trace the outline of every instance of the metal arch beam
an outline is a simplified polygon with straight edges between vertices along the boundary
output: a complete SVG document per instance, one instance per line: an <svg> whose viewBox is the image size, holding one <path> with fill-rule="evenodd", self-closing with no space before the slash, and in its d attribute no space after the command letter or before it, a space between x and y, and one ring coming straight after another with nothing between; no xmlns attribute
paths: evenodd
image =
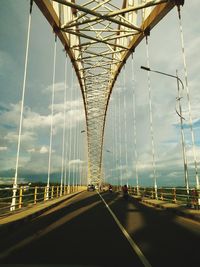
<svg viewBox="0 0 200 267"><path fill-rule="evenodd" d="M114 14L110 15L103 15L97 12L93 11L92 10L79 5L75 4L74 3L63 0L52 0L54 1L64 5L69 6L75 9L77 9L84 12L92 15L97 17L83 23L87 23L101 19L103 20L107 20L117 24L123 25L125 27L133 29L141 32L142 30L136 26L121 22L111 17L115 16ZM77 23L73 23L75 24L70 24L70 27L77 26L81 25L82 23L81 24ZM66 26L62 27L65 28L65 27ZM164 0L166 1L168 0Z"/></svg>
<svg viewBox="0 0 200 267"><path fill-rule="evenodd" d="M105 40L98 39L88 35L78 32L70 30L65 30L65 32L69 32L67 33L71 34L81 37L92 40L95 42L90 42L82 44L80 44L77 46L73 46L74 49L74 47L78 47L82 46L80 47L87 45L89 45L97 43L102 43L107 44L112 46L121 48L126 49L124 46L119 45L112 43L110 43Z"/></svg>
<svg viewBox="0 0 200 267"><path fill-rule="evenodd" d="M117 77L126 60L139 44L144 37L145 30L151 30L175 5L177 0L146 0L147 4L128 7L126 7L127 1L124 1L123 7L107 13L101 13L94 11L101 1L91 0L81 6L69 1L59 0L50 1L48 0L34 0L51 25L63 44L67 53L70 57L78 78L83 96L86 118L88 145L88 150L89 176L99 182L101 173L102 153L105 125L107 110L111 94ZM144 22L140 25L135 26L135 22L129 20L129 15L127 18L125 13L134 12L145 7L154 6L148 17L144 19ZM58 12L52 7L59 4L56 3L64 4L70 17L63 22L67 25L66 30L72 32L68 33L59 30L62 28ZM85 7L90 3L94 3L97 5L91 10ZM108 62L110 67L106 72L104 66ZM83 38L93 40L89 42L83 43ZM77 27L84 24L88 24L86 28ZM86 13L96 17L89 19ZM106 36L106 32L116 33L116 35L111 34ZM77 6L81 12L86 12L82 14L78 11ZM82 17L84 21L77 21ZM118 24L119 28L112 28ZM88 31L86 35L83 30ZM133 34L129 36L131 30ZM78 18L76 14L80 14ZM99 30L98 26L102 27ZM99 61L102 57L102 62ZM110 42L112 38L113 43ZM138 35L133 35L135 33Z"/></svg>

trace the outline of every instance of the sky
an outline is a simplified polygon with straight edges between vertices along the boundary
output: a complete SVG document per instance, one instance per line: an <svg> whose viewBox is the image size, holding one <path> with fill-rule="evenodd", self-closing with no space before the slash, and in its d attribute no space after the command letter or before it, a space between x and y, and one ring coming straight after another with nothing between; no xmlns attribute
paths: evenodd
<svg viewBox="0 0 200 267"><path fill-rule="evenodd" d="M103 154L103 176L106 182L115 184L121 180L135 186L136 182L135 166L137 161L138 177L140 186L153 186L152 150L149 111L149 99L147 73L139 67L147 65L145 40L136 49L132 57L128 59L115 84L110 102L106 125L105 138ZM51 27L34 4L32 18L25 99L25 105L19 163L19 181L46 181L47 177L51 114L51 99L53 64L54 37ZM17 140L18 133L22 90L29 7L29 0L2 0L0 11L0 151L0 183L12 181L16 162ZM154 148L156 177L158 186L184 186L184 179L183 160L180 130L180 119L175 110L176 106L177 86L175 79L150 72ZM81 132L85 127L85 120L80 89L70 61L67 58L66 81L67 92L66 99L66 141L65 148L67 173L80 178L80 174L85 177L87 162L87 149L86 134ZM200 97L198 93L200 81L199 73L200 69L200 37L199 33L200 23L198 11L200 6L198 0L186 1L181 9L187 67L193 126L198 167L200 158L200 126L199 105ZM184 67L181 46L180 30L176 7L151 31L149 39L150 68L175 75L177 71L185 86ZM65 81L65 62L66 58L62 46L58 40L56 58L55 93L55 104L52 153L51 181L59 181L62 164L63 108ZM190 186L195 186L194 161L186 91L184 88L181 101L184 120L184 135ZM135 92L136 102L135 106L136 146L135 145L133 92ZM137 160L135 156L137 151Z"/></svg>

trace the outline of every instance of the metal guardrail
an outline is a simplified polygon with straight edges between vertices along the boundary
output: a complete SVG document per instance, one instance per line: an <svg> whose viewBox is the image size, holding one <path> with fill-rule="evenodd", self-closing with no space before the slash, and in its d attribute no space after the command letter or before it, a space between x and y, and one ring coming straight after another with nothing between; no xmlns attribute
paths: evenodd
<svg viewBox="0 0 200 267"><path fill-rule="evenodd" d="M53 185L48 188L47 186L36 186L20 185L16 190L15 202L14 209L12 204L13 196L13 188L6 187L4 188L0 188L0 216L8 215L13 213L13 210L18 211L23 208L31 206L41 202L48 201L52 199L59 198L59 197L86 189L86 187L84 186L76 185L72 186L67 186Z"/></svg>
<svg viewBox="0 0 200 267"><path fill-rule="evenodd" d="M13 210L11 208L13 197L13 188L5 187L0 188L0 216L5 216L13 213L13 211L18 211L36 204L47 201L82 190L86 190L86 186L75 185L67 186L53 185L48 188L45 186L35 186L21 185L16 189L15 204ZM186 206L191 208L200 209L200 190L193 188L188 191L184 188L167 188L163 187L157 189L157 199L170 202L175 203ZM155 189L151 187L129 187L129 194L147 198L156 199ZM113 189L114 191L118 191L122 190L120 186L114 186Z"/></svg>
<svg viewBox="0 0 200 267"><path fill-rule="evenodd" d="M200 207L200 190L195 189L197 188L192 188L188 190L184 188L168 188L162 187L164 188L158 188L157 191L157 199L165 201L171 201L169 202L185 205L192 208L199 209ZM156 199L155 189L154 188L146 187L139 187L138 189L135 187L130 187L129 190L130 194L137 195L143 197L147 197L152 199Z"/></svg>

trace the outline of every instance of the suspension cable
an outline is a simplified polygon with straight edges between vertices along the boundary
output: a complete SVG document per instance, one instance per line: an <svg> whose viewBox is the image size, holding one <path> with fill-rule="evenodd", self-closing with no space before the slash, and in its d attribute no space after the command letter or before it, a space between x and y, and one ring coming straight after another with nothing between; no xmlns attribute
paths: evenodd
<svg viewBox="0 0 200 267"><path fill-rule="evenodd" d="M180 30L181 44L183 61L184 69L186 94L187 94L188 107L189 115L190 126L192 142L192 148L194 160L195 169L195 173L196 185L197 189L199 189L199 183L198 170L196 153L195 144L195 140L193 128L193 121L192 117L190 96L188 80L187 66L186 61L186 57L184 43L184 39L182 21L180 7L180 5L177 5L178 14Z"/></svg>
<svg viewBox="0 0 200 267"><path fill-rule="evenodd" d="M72 150L72 143L71 145L72 137L72 132L71 134L72 128L72 117L70 113L69 126L70 130L69 137L69 157L68 166L69 164L68 169L68 189L71 185L71 167L70 163ZM73 68L72 70L71 77L71 81L70 96L70 112L72 109L72 101L73 93L72 95L73 83Z"/></svg>
<svg viewBox="0 0 200 267"><path fill-rule="evenodd" d="M50 141L49 152L48 169L47 186L46 196L46 200L50 199L49 198L49 190L50 182L51 164L52 149L53 133L53 125L54 107L55 89L55 78L56 60L56 56L57 40L57 36L55 33L54 55L53 70L52 93L52 97L51 110L51 119L50 136Z"/></svg>
<svg viewBox="0 0 200 267"><path fill-rule="evenodd" d="M68 141L67 130L65 133L65 141L66 139L65 144L65 149L64 164L64 191L66 194L66 185L67 187L67 193L69 193L69 186L67 182L67 162L68 152L67 154L68 150ZM65 111L66 113L66 110Z"/></svg>
<svg viewBox="0 0 200 267"><path fill-rule="evenodd" d="M128 170L127 172L128 168L128 158L127 149L128 151L127 144L127 115L126 111L127 113L126 104L126 99L125 90L126 92L125 84L126 86L125 79L125 66L124 64L123 79L123 83L124 99L123 98L124 102L124 104L123 102L124 106L123 108L124 116L124 129L125 133L124 137L125 145L125 157L126 169L127 187L128 185Z"/></svg>
<svg viewBox="0 0 200 267"><path fill-rule="evenodd" d="M65 189L63 190L66 190L66 185L67 187L67 193L69 193L69 184L67 180L67 169L68 163L67 165L68 155L69 157L68 153L69 145L68 146L69 142L69 138L67 134L67 132L66 130L65 137L65 141L66 139L65 146L65 155L64 170L64 183Z"/></svg>
<svg viewBox="0 0 200 267"><path fill-rule="evenodd" d="M113 136L112 141L112 178L116 177L115 176L114 173L115 157L116 150L115 149L115 112L114 108L115 108L114 104L114 100L113 99L111 108L112 112L112 117L111 115L112 123L112 138Z"/></svg>
<svg viewBox="0 0 200 267"><path fill-rule="evenodd" d="M76 150L77 159L78 161L79 159L79 140L78 136L79 138L80 126L80 120L78 120L77 122L76 141ZM78 187L78 183L79 169L79 163L77 160L76 172L76 191ZM78 115L79 113L79 99L78 92L79 94L78 88L76 85L77 94L76 92L77 97Z"/></svg>
<svg viewBox="0 0 200 267"><path fill-rule="evenodd" d="M155 198L157 199L157 183L156 172L155 155L154 135L153 124L152 108L152 104L151 87L150 72L148 70L148 82L149 100L149 111L150 127L151 139L152 157L152 164L153 168L154 182ZM147 67L150 68L149 51L148 41L148 37L146 35L146 51L147 63Z"/></svg>
<svg viewBox="0 0 200 267"><path fill-rule="evenodd" d="M76 152L76 139L77 127L77 123L75 119L75 132L73 136L73 152L72 152L73 154L74 162L72 166L73 183L73 189L74 191L76 180L76 172L75 174L76 168L75 160ZM74 85L74 87L73 90L74 88L73 94L74 92L73 97L75 102L76 100L76 89Z"/></svg>
<svg viewBox="0 0 200 267"><path fill-rule="evenodd" d="M65 135L66 129L66 88L67 90L66 86L67 78L66 72L67 74L67 58L66 56L65 63L65 77L64 81L65 81L64 91L64 95L63 112L63 130L62 147L62 158L61 169L61 173L60 190L60 196L62 196L63 186L64 170L65 154L65 141L66 133ZM65 184L64 187L65 189Z"/></svg>
<svg viewBox="0 0 200 267"><path fill-rule="evenodd" d="M31 0L30 2L30 6L28 22L27 36L26 49L25 55L24 72L23 80L22 93L21 103L20 114L19 130L18 135L17 151L16 158L15 174L13 184L13 192L12 201L10 209L11 211L15 210L16 200L16 196L18 180L18 176L19 158L21 144L22 126L24 110L24 104L26 85L27 70L28 62L29 47L30 39L30 34L32 13L32 9L33 1Z"/></svg>
<svg viewBox="0 0 200 267"><path fill-rule="evenodd" d="M118 162L118 151L117 140L118 142L117 137L117 118L116 114L117 108L117 101L114 101L114 149L113 154L115 157L115 167L117 172ZM119 183L119 178L117 173L118 180L117 181L118 188L120 184Z"/></svg>
<svg viewBox="0 0 200 267"><path fill-rule="evenodd" d="M78 104L79 108L79 114L80 118L79 123L79 127L78 131L79 135L78 152L78 157L80 160L80 164L77 166L79 166L78 170L79 176L79 182L80 186L82 186L82 182L81 171L82 164L81 159L81 141L82 139L80 134L81 130L81 98L79 98L79 106Z"/></svg>
<svg viewBox="0 0 200 267"><path fill-rule="evenodd" d="M111 158L112 156L112 160L111 175L113 181L114 173L114 167L113 169L114 163L114 148L115 150L114 145L114 117L113 100L110 104L110 114L111 112L110 119L111 123L110 121L111 130L110 128L112 140L111 143L111 149L110 153L112 153Z"/></svg>
<svg viewBox="0 0 200 267"><path fill-rule="evenodd" d="M120 184L122 187L122 157L121 159L122 153L122 149L121 138L122 140L121 135L121 127L120 129L121 123L121 103L120 94L120 90L119 93L119 101L118 105L119 103L119 109L118 107L119 113L119 118L118 120L119 124L118 128L119 132L119 155L120 171Z"/></svg>
<svg viewBox="0 0 200 267"><path fill-rule="evenodd" d="M139 193L139 184L138 167L138 162L137 145L137 135L136 118L136 104L135 83L134 68L133 59L133 55L132 57L132 74L133 90L132 94L133 110L133 119L134 135L134 144L135 164L135 170L136 180L137 196Z"/></svg>
<svg viewBox="0 0 200 267"><path fill-rule="evenodd" d="M73 152L74 164L72 165L73 169L73 184L75 190L76 184L76 149L77 143L76 145L77 131L77 125L76 116L75 119L75 128L74 126L75 132L73 136ZM77 98L76 97L77 95L76 88L74 85L74 103L75 103Z"/></svg>

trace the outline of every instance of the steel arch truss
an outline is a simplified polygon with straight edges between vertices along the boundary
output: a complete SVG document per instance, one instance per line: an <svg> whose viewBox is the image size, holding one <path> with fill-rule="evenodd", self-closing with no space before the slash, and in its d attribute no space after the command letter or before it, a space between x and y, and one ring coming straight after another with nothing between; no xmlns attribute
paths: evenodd
<svg viewBox="0 0 200 267"><path fill-rule="evenodd" d="M97 183L101 181L102 149L106 114L110 96L117 77L126 60L145 36L175 5L184 1L172 0L124 0L122 6L119 6L119 0L43 0L34 0L51 25L63 44L67 53L70 57L74 66L80 85L84 101L87 127L88 145L88 168L89 182Z"/></svg>

